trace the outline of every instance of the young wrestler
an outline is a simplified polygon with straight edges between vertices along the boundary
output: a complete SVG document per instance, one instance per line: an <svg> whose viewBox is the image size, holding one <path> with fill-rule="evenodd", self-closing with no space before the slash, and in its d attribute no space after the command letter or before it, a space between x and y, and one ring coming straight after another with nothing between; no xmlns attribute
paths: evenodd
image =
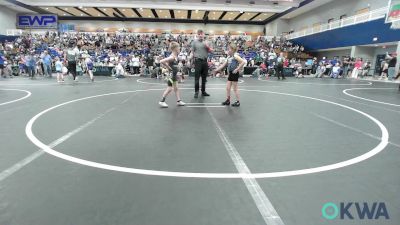
<svg viewBox="0 0 400 225"><path fill-rule="evenodd" d="M184 106L185 104L182 100L181 102L180 93L178 87L177 80L178 80L177 76L178 70L178 56L180 51L179 44L176 42L171 42L170 47L170 49L172 52L170 56L160 61L160 64L165 67L171 72L172 72L172 76L167 78L168 83L168 87L167 88L164 92L162 96L162 100L158 103L161 107L165 108L169 107L165 101L167 96L174 90L176 97L178 106Z"/></svg>

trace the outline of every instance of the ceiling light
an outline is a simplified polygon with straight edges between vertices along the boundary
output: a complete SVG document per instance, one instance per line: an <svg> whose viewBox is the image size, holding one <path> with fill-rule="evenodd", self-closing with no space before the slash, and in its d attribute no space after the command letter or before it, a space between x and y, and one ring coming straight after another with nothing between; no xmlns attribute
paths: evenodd
<svg viewBox="0 0 400 225"><path fill-rule="evenodd" d="M195 11L197 14L199 10L197 9Z"/></svg>
<svg viewBox="0 0 400 225"><path fill-rule="evenodd" d="M143 11L143 8L140 8L141 11Z"/></svg>
<svg viewBox="0 0 400 225"><path fill-rule="evenodd" d="M84 8L84 11L87 11L87 8Z"/></svg>
<svg viewBox="0 0 400 225"><path fill-rule="evenodd" d="M68 8L65 8L66 11L68 11Z"/></svg>
<svg viewBox="0 0 400 225"><path fill-rule="evenodd" d="M234 12L230 12L231 16L233 13Z"/></svg>
<svg viewBox="0 0 400 225"><path fill-rule="evenodd" d="M50 8L45 8L47 10Z"/></svg>
<svg viewBox="0 0 400 225"><path fill-rule="evenodd" d="M65 12L63 15L66 16Z"/></svg>
<svg viewBox="0 0 400 225"><path fill-rule="evenodd" d="M179 10L176 12L180 13L182 11Z"/></svg>
<svg viewBox="0 0 400 225"><path fill-rule="evenodd" d="M243 13L243 11L240 11L240 13Z"/></svg>
<svg viewBox="0 0 400 225"><path fill-rule="evenodd" d="M99 13L98 16L101 16Z"/></svg>
<svg viewBox="0 0 400 225"><path fill-rule="evenodd" d="M108 10L104 8L103 11L104 11Z"/></svg>
<svg viewBox="0 0 400 225"><path fill-rule="evenodd" d="M80 15L83 16L82 12Z"/></svg>
<svg viewBox="0 0 400 225"><path fill-rule="evenodd" d="M162 12L162 10L159 10L159 12Z"/></svg>
<svg viewBox="0 0 400 225"><path fill-rule="evenodd" d="M84 7L80 6L77 8L81 9Z"/></svg>
<svg viewBox="0 0 400 225"><path fill-rule="evenodd" d="M164 17L167 18L167 16Z"/></svg>
<svg viewBox="0 0 400 225"><path fill-rule="evenodd" d="M217 12L213 12L214 16L216 13Z"/></svg>
<svg viewBox="0 0 400 225"><path fill-rule="evenodd" d="M125 9L122 9L122 11L125 11Z"/></svg>
<svg viewBox="0 0 400 225"><path fill-rule="evenodd" d="M148 17L151 18L150 14Z"/></svg>

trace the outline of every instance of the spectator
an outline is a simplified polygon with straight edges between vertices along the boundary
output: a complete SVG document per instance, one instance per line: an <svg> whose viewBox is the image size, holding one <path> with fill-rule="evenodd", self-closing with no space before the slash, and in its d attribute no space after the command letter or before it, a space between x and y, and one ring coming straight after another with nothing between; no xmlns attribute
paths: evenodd
<svg viewBox="0 0 400 225"><path fill-rule="evenodd" d="M276 61L277 61L277 71L278 81L282 76L282 80L285 80L286 79L283 72L283 64L285 60L285 58L282 52L281 52L279 56Z"/></svg>
<svg viewBox="0 0 400 225"><path fill-rule="evenodd" d="M361 76L363 77L368 76L369 71L371 68L371 63L368 61L365 62L367 63L364 63L362 70Z"/></svg>
<svg viewBox="0 0 400 225"><path fill-rule="evenodd" d="M326 70L326 68L323 62L320 62L318 67L316 73L315 77L318 78L322 78Z"/></svg>
<svg viewBox="0 0 400 225"><path fill-rule="evenodd" d="M57 57L56 56L55 69L56 67L57 78L57 82L64 82L64 79L62 71L63 65L59 58Z"/></svg>
<svg viewBox="0 0 400 225"><path fill-rule="evenodd" d="M30 78L33 79L35 78L36 68L37 60L34 54L34 51L30 51L27 56L26 59L26 64L28 69L28 73Z"/></svg>
<svg viewBox="0 0 400 225"><path fill-rule="evenodd" d="M362 69L363 63L362 58L357 58L357 59L354 64L354 68L352 74L352 76L351 77L355 79L357 79L359 75L362 71Z"/></svg>
<svg viewBox="0 0 400 225"><path fill-rule="evenodd" d="M329 77L336 79L339 77L340 71L341 70L339 62L336 62L336 63L332 68L331 76Z"/></svg>
<svg viewBox="0 0 400 225"><path fill-rule="evenodd" d="M384 59L381 63L381 74L380 79L387 78L388 72L388 67L389 65L387 61L385 60Z"/></svg>
<svg viewBox="0 0 400 225"><path fill-rule="evenodd" d="M397 52L396 54L395 52L390 54L386 53L386 60L388 60L388 76L389 80L393 80L393 79L395 75L395 69L397 62Z"/></svg>
<svg viewBox="0 0 400 225"><path fill-rule="evenodd" d="M115 75L116 79L123 78L124 78L125 72L123 65L122 67L122 62L119 62L117 66L115 68Z"/></svg>
<svg viewBox="0 0 400 225"><path fill-rule="evenodd" d="M52 59L50 55L49 56L48 51L44 51L44 53L42 57L44 71L44 75L50 78L52 77Z"/></svg>
<svg viewBox="0 0 400 225"><path fill-rule="evenodd" d="M304 75L302 73L302 69L303 69L300 59L293 65L294 67L294 74L296 78L304 78Z"/></svg>
<svg viewBox="0 0 400 225"><path fill-rule="evenodd" d="M4 64L6 59L0 51L0 76L3 76Z"/></svg>
<svg viewBox="0 0 400 225"><path fill-rule="evenodd" d="M344 57L343 62L343 77L346 78L348 77L348 72L350 68L350 57Z"/></svg>

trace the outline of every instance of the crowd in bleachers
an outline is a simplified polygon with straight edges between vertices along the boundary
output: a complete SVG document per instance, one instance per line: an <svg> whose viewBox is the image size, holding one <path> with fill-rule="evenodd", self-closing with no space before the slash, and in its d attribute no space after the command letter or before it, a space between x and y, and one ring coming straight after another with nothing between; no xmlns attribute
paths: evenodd
<svg viewBox="0 0 400 225"><path fill-rule="evenodd" d="M312 59L311 74L318 78L324 77L325 76L333 78L355 78L353 79L363 78L367 76L374 76L375 74L379 74L379 79L395 80L400 76L394 74L397 60L397 56L396 53L387 53L385 59L382 60L380 65L379 70L375 71L375 69L371 67L371 62L360 57L356 58L352 57L343 57L341 61L337 56L332 59L328 59L324 57L320 60L316 58Z"/></svg>
<svg viewBox="0 0 400 225"><path fill-rule="evenodd" d="M103 33L66 33L48 32L44 34L31 34L18 37L12 41L6 41L0 44L0 67L5 68L0 71L2 76L31 74L44 75L49 75L49 67L54 68L56 61L63 58L63 53L71 41L75 43L75 48L79 51L80 59L77 64L77 71L79 75L86 71L88 57L92 60L95 66L106 66L118 68L122 68L120 75L134 74L146 76L161 77L162 71L159 61L169 55L168 45L172 41L178 42L182 48L179 56L180 73L188 75L191 67L190 60L190 45L196 36L189 34L144 34L122 33L115 34ZM303 46L295 45L285 39L273 37L269 39L262 37L252 40L249 36L241 35L216 35L208 37L207 42L213 50L209 57L209 67L211 71L226 60L226 46L231 42L236 43L239 48L239 54L247 60L247 67L257 67L253 74L258 77L276 75L280 51L292 56L291 60L285 56L282 61L283 68L293 68L293 74L297 77L303 77L309 75L320 78L324 76L334 78L361 78L371 74L371 62L358 58L345 57L341 59L336 58L330 59L323 58L318 60L317 58L307 60L295 58L305 50ZM393 75L397 57L393 54L387 54L386 59L381 62L381 71L373 71L372 74L379 73L381 79L396 80L399 76ZM223 72L215 76L224 76ZM118 70L113 69L114 73Z"/></svg>
<svg viewBox="0 0 400 225"><path fill-rule="evenodd" d="M290 74L298 78L303 78L307 75L312 77L319 78L328 77L336 79L341 78L351 78L355 79L364 78L368 76L375 77L376 73L378 75L377 79L395 81L400 77L400 74L395 75L395 68L397 60L397 53L387 53L385 58L381 62L379 70L373 69L370 60L364 60L361 58L344 57L340 60L337 56L329 60L325 57L319 59L315 57L307 59L301 59L294 57L290 59L286 57L283 60L283 68L289 68ZM253 76L261 78L262 77L268 77L276 74L276 67L278 56L273 52L267 55L268 60L264 60L253 73ZM250 66L255 65L252 61Z"/></svg>
<svg viewBox="0 0 400 225"><path fill-rule="evenodd" d="M171 41L177 41L181 47L180 62L183 74L188 74L190 67L190 45L196 36L189 34L145 34L123 33L112 34L108 33L66 33L48 32L44 34L30 34L21 36L12 41L6 41L0 44L0 63L6 68L1 71L3 76L15 74L26 74L49 75L48 62L53 69L58 58L63 61L64 52L72 40L81 58L77 63L77 70L79 74L87 68L86 61L89 57L95 66L123 67L125 74L138 74L148 76L159 76L162 72L159 61L169 55L168 46ZM210 68L214 68L226 58L226 48L229 42L235 42L239 47L239 54L248 61L248 66L259 66L271 62L271 53L276 55L282 52L297 54L305 51L302 46L294 45L283 38L273 38L269 40L263 36L252 41L251 36L241 35L211 35L206 40L213 50L209 57Z"/></svg>

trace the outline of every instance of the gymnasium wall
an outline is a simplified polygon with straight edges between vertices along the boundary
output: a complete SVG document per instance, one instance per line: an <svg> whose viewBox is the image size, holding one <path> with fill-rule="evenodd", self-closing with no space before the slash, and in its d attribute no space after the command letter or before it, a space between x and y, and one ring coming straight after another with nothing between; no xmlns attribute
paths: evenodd
<svg viewBox="0 0 400 225"><path fill-rule="evenodd" d="M295 30L299 30L305 27L311 27L317 23L327 23L329 18L339 19L341 15L351 16L356 15L357 11L368 7L372 10L384 7L388 5L388 0L335 0L314 9L296 17L292 18L287 21L288 26L286 31Z"/></svg>
<svg viewBox="0 0 400 225"><path fill-rule="evenodd" d="M16 14L18 13L6 7L2 6L1 8L0 6L0 35L6 35L7 33L7 29L16 29Z"/></svg>
<svg viewBox="0 0 400 225"><path fill-rule="evenodd" d="M77 30L88 31L95 31L99 29L103 29L106 31L110 31L117 30L121 28L125 28L130 31L137 32L158 32L167 30L173 33L178 33L182 32L189 33L194 32L198 29L203 29L205 32L217 34L222 34L230 32L233 34L237 34L246 32L250 34L259 35L263 35L263 30L264 26L256 25L244 25L222 24L205 24L183 23L150 22L139 22L129 21L125 22L115 21L60 21L60 23L69 24L74 24Z"/></svg>
<svg viewBox="0 0 400 225"><path fill-rule="evenodd" d="M364 61L368 60L372 62L373 61L374 53L374 47L366 46L356 46L354 50L353 58L354 57L359 57L363 59Z"/></svg>
<svg viewBox="0 0 400 225"><path fill-rule="evenodd" d="M318 59L322 59L322 57L328 57L326 58L331 59L336 56L339 56L339 58L342 58L342 56L350 56L351 50L351 48L347 48L349 49L332 50L328 51L323 51L315 52L312 54L318 58Z"/></svg>
<svg viewBox="0 0 400 225"><path fill-rule="evenodd" d="M384 24L384 18L372 21L327 31L294 39L292 41L296 43L304 46L307 51L312 51L324 49L328 49L342 47L354 46L371 44L393 42L400 41L400 31L390 29L390 24ZM378 38L378 41L374 42L373 40L374 36Z"/></svg>
<svg viewBox="0 0 400 225"><path fill-rule="evenodd" d="M288 20L280 19L276 19L278 20L275 20L270 23L269 23L265 26L266 30L266 35L269 36L277 36L284 32L287 32L289 29L289 25Z"/></svg>

